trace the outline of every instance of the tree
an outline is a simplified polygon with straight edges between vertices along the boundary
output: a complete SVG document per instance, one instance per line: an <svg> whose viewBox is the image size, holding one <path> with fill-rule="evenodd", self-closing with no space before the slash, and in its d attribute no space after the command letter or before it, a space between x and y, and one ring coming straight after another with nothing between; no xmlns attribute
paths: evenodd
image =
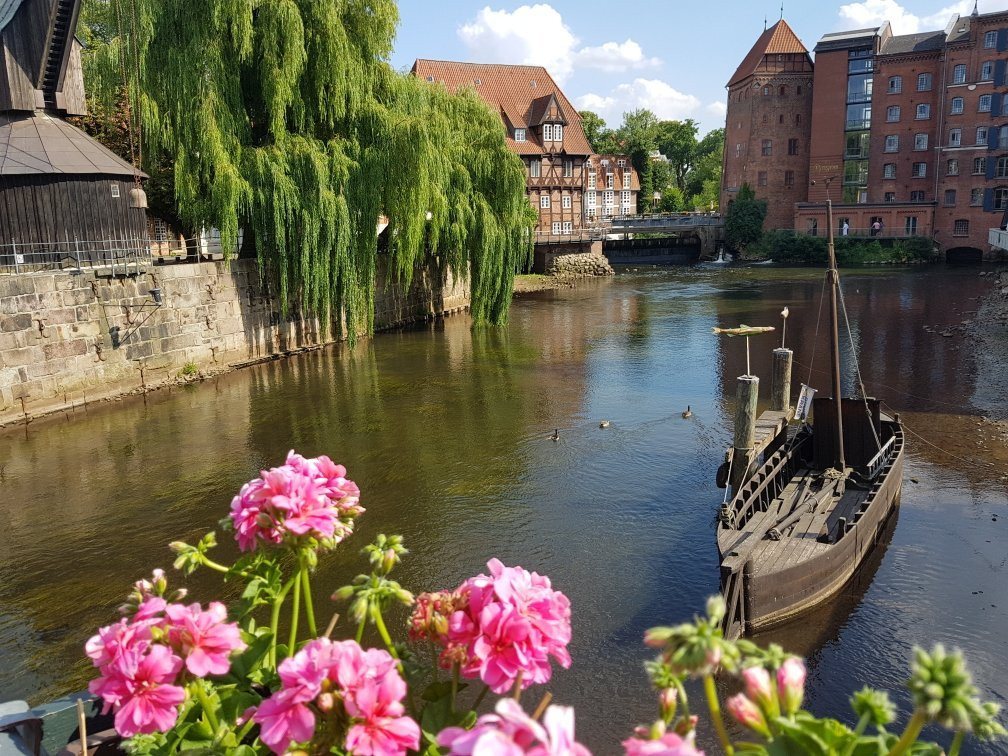
<svg viewBox="0 0 1008 756"><path fill-rule="evenodd" d="M658 150L666 157L669 162L674 182L679 189L685 192L687 177L699 153L697 140L698 124L690 118L683 121L661 121L656 128L656 141Z"/></svg>
<svg viewBox="0 0 1008 756"><path fill-rule="evenodd" d="M765 201L755 199L755 195L749 183L743 183L739 190L733 203L729 206L725 219L725 240L730 247L738 251L743 251L747 245L757 241L761 238L763 225L767 209Z"/></svg>
<svg viewBox="0 0 1008 756"><path fill-rule="evenodd" d="M193 227L218 227L225 248L234 247L240 227L252 243L264 277L274 284L284 310L294 302L323 318L345 313L349 336L373 329L373 303L378 251L376 221L381 214L389 218L387 260L389 275L407 285L418 266L430 264L470 279L474 321L505 322L514 274L530 256L535 215L526 198L522 161L507 150L499 118L470 91L451 96L442 88L393 71L388 62L399 11L392 0L108 0L116 29L90 66L108 103L116 101L115 74L126 70L132 110L141 116L145 135L144 167L168 157L174 164L174 192L182 220Z"/></svg>

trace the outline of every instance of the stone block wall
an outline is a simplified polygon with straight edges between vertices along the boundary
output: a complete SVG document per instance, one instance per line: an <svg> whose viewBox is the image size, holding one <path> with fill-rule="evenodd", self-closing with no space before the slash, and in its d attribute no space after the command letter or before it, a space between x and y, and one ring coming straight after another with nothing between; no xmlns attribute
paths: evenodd
<svg viewBox="0 0 1008 756"><path fill-rule="evenodd" d="M290 352L331 343L343 337L342 325L303 317L295 309L283 316L275 299L260 282L255 261L242 261L156 266L127 272L98 269L78 274L56 271L0 276L0 425L142 390ZM444 287L425 273L418 274L409 290L383 285L384 273L379 272L375 306L376 330L468 308L469 286L449 280ZM157 307L151 292L159 288L162 304Z"/></svg>

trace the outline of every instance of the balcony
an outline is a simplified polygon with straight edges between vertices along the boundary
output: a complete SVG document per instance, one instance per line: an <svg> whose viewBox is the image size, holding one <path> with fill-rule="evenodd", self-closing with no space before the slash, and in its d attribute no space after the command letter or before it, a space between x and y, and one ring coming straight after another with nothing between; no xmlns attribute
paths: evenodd
<svg viewBox="0 0 1008 756"><path fill-rule="evenodd" d="M846 122L846 130L851 130L868 129L871 125L871 118L864 118L866 119L848 120Z"/></svg>
<svg viewBox="0 0 1008 756"><path fill-rule="evenodd" d="M1001 250L1008 250L1008 230L997 228L989 229L989 242L991 246Z"/></svg>

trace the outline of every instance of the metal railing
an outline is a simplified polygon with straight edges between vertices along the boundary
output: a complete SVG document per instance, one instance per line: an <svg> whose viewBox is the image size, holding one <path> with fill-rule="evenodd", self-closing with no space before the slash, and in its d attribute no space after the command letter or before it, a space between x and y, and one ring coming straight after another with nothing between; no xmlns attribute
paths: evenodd
<svg viewBox="0 0 1008 756"><path fill-rule="evenodd" d="M129 268L149 264L151 260L151 252L148 240L144 238L133 238L92 240L72 240L48 242L11 242L0 245L0 273L15 274L54 269L79 270L97 268L111 268L114 275L116 269L120 269L125 273Z"/></svg>
<svg viewBox="0 0 1008 756"><path fill-rule="evenodd" d="M932 235L929 226L919 226L914 229L900 228L892 229L884 226L876 231L870 227L849 227L845 235L841 229L835 229L834 236L836 241L851 237L889 239L897 238L928 237ZM820 231L806 231L804 235L815 237L817 236L825 238L828 234L824 229Z"/></svg>
<svg viewBox="0 0 1008 756"><path fill-rule="evenodd" d="M606 229L602 226L593 226L591 227L579 227L568 232L554 233L551 231L536 231L534 239L536 244L540 244L547 243L562 244L585 241L595 241L603 239L606 233Z"/></svg>

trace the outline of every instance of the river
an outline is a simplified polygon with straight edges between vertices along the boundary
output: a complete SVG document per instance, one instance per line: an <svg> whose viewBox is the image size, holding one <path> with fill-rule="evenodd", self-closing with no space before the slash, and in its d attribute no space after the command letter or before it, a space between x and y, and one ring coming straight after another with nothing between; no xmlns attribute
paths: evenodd
<svg viewBox="0 0 1008 756"><path fill-rule="evenodd" d="M558 702L578 705L580 738L600 753L613 753L635 723L653 720L654 705L641 664L652 655L640 642L646 627L687 620L718 587L713 521L721 495L713 475L730 440L736 376L745 372L744 342L712 335L712 326L780 325L779 310L790 307L786 338L796 355L795 378L828 392L826 338L814 349L822 274L813 269L693 267L639 272L515 300L507 329L472 331L465 315L426 328L383 334L352 348L341 346L247 368L215 379L36 423L0 437L0 699L52 697L84 686L90 674L81 645L97 625L109 623L130 582L171 561L169 540L194 539L224 516L233 493L262 467L280 463L289 448L342 461L362 489L363 515L356 536L320 566L315 604L328 614L327 594L364 568L357 551L378 532L402 533L411 552L397 577L413 591L447 588L480 571L491 556L547 574L572 600L574 628L572 669L558 671L550 688ZM902 505L891 543L833 605L771 635L809 658L811 710L850 719L846 698L866 683L891 689L904 712L911 645L941 641L964 649L984 697L1006 704L1008 679L1004 634L1008 624L1008 452L984 414L1006 412L1006 352L981 348L958 326L973 318L987 286L975 268L849 270L843 277L854 345L868 389L901 412L909 431ZM779 332L752 339L752 364L768 394L771 352ZM196 597L216 595L216 576L199 573L188 581ZM845 350L844 382L856 385L849 345ZM974 744L969 753L1001 752Z"/></svg>

